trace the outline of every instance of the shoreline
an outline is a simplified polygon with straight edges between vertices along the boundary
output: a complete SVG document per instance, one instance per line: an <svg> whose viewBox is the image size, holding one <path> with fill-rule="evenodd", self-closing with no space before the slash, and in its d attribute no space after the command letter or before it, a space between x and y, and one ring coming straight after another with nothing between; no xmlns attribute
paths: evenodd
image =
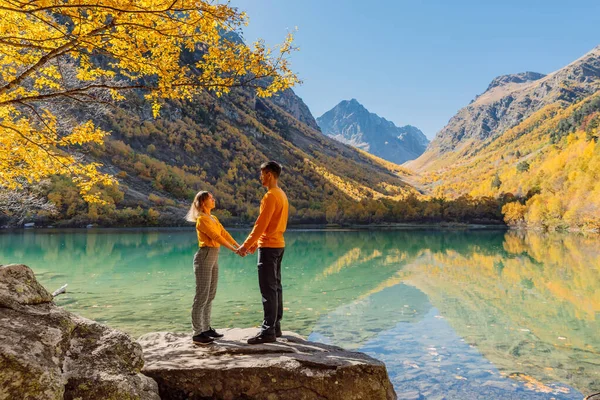
<svg viewBox="0 0 600 400"><path fill-rule="evenodd" d="M594 229L587 230L576 228L556 230L546 230L536 227L514 227L498 224L437 223L388 223L386 224L371 224L367 225L355 224L348 225L306 224L293 224L288 227L287 232L344 232L377 231L424 230L432 230L452 232L463 231L502 231L581 234L588 235L600 235L600 230ZM165 232L172 231L194 231L194 226L150 226L128 227L104 227L100 226L82 227L64 227L48 226L26 227L11 227L1 226L0 234L21 233L29 232L46 233L91 232L102 233L125 232L152 232L161 231ZM225 225L226 229L232 231L251 231L252 225Z"/></svg>
<svg viewBox="0 0 600 400"><path fill-rule="evenodd" d="M446 230L509 230L511 228L503 224L479 224L457 223L379 223L375 224L350 224L346 225L330 224L289 224L286 232L295 231L299 232L318 231L342 232L349 231L392 230L421 230L425 229ZM118 231L122 232L133 231L190 231L194 230L194 226L170 226L154 226L124 227L113 226L107 227L99 226L77 227L48 226L18 227L10 227L4 226L0 227L0 234L4 232L66 232L73 231L80 232L84 230L94 232L105 232ZM223 224L227 229L233 231L244 231L251 230L253 225L231 225Z"/></svg>

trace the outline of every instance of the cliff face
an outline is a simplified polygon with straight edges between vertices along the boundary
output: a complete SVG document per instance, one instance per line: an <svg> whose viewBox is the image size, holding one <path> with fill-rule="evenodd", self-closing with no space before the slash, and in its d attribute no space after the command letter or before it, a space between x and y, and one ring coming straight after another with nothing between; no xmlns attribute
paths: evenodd
<svg viewBox="0 0 600 400"><path fill-rule="evenodd" d="M418 157L427 147L428 141L424 134L416 127L408 125L401 127L397 127L393 123L370 112L356 100L343 101L317 119L319 125L324 134L341 142L361 149L384 159L397 163L401 163Z"/></svg>
<svg viewBox="0 0 600 400"><path fill-rule="evenodd" d="M596 92L600 86L600 45L574 62L555 72L548 75L531 72L501 76L494 79L485 92L478 96L468 105L459 111L436 136L422 156L412 162L406 163L408 167L421 170L434 170L444 165L443 160L448 154L459 151L471 145L476 145L496 136L517 125L537 111L546 106L557 102L564 105L571 104Z"/></svg>
<svg viewBox="0 0 600 400"><path fill-rule="evenodd" d="M276 94L272 97L271 101L286 111L297 120L305 124L318 132L320 129L315 119L307 106L300 97L297 96L292 89L287 89L284 91Z"/></svg>

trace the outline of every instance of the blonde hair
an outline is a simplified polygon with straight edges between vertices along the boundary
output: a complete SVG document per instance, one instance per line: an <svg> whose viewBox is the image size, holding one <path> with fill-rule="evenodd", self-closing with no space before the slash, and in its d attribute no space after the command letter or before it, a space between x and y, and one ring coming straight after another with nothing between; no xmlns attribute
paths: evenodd
<svg viewBox="0 0 600 400"><path fill-rule="evenodd" d="M192 222L196 222L200 214L202 205L206 199L208 199L210 193L207 191L201 191L196 194L193 202L190 207L185 217L186 220Z"/></svg>

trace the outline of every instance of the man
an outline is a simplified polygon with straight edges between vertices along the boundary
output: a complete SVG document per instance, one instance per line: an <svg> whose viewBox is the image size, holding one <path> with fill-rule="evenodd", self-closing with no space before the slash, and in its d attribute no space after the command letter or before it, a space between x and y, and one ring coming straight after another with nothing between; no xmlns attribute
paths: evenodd
<svg viewBox="0 0 600 400"><path fill-rule="evenodd" d="M248 339L248 344L257 344L275 342L277 337L281 337L281 328L280 323L283 312L283 305L281 275L281 264L284 253L285 244L283 235L287 227L288 211L288 199L282 189L278 187L278 181L281 171L281 166L272 160L261 165L260 177L262 185L268 189L261 202L260 212L252 231L246 240L238 250L238 254L242 256L252 253L258 248L258 271L259 285L262 297L264 317L260 332L255 337Z"/></svg>

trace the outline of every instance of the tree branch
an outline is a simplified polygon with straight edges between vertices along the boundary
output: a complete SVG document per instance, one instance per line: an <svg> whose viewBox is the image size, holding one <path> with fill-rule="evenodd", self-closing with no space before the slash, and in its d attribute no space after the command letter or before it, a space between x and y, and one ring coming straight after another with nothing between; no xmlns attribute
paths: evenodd
<svg viewBox="0 0 600 400"><path fill-rule="evenodd" d="M33 65L28 68L20 75L2 87L0 87L0 94L5 93L12 89L14 87L22 83L22 81L50 60L61 55L66 53L78 44L79 37L76 38L56 48L43 56ZM93 30L84 35L93 35L114 25L114 20L108 24Z"/></svg>
<svg viewBox="0 0 600 400"><path fill-rule="evenodd" d="M27 137L27 136L16 129L12 127L1 124L0 123L0 127L11 130L16 133L28 142L38 147L66 169L70 172L72 172L72 171L69 166L63 163L56 155L51 153L50 151L40 144Z"/></svg>
<svg viewBox="0 0 600 400"><path fill-rule="evenodd" d="M2 6L0 6L0 10L12 11L12 12L29 14L55 10L56 9L86 9L90 8L103 9L121 13L149 14L164 13L170 11L178 12L197 11L208 12L205 8L201 7L197 8L198 7L189 8L185 7L179 8L174 7L179 0L175 0L166 8L158 10L140 8L137 10L129 10L107 5L97 4L71 4L53 5L49 6L25 9L23 8L13 8ZM32 3L22 3L18 6L24 7L29 5Z"/></svg>

